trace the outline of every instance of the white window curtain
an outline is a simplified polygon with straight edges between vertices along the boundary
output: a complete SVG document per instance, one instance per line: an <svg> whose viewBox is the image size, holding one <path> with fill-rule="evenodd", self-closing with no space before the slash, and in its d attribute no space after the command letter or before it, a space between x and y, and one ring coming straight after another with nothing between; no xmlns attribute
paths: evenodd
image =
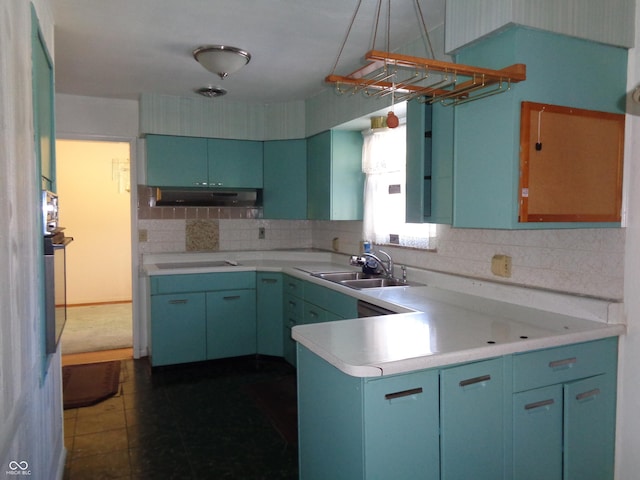
<svg viewBox="0 0 640 480"><path fill-rule="evenodd" d="M362 159L362 169L365 174L363 228L364 239L377 244L396 243L390 241L390 234L399 235L399 245L424 249L435 248L436 224L405 224L406 136L405 126L393 129L363 132L364 137Z"/></svg>
<svg viewBox="0 0 640 480"><path fill-rule="evenodd" d="M366 239L379 244L389 243L389 233L395 233L397 224L405 222L405 205L403 193L389 194L389 185L400 185L400 191L404 192L406 156L406 144L405 127L401 126L397 128L366 132L364 136L362 162L362 168L365 175L363 229L363 233Z"/></svg>

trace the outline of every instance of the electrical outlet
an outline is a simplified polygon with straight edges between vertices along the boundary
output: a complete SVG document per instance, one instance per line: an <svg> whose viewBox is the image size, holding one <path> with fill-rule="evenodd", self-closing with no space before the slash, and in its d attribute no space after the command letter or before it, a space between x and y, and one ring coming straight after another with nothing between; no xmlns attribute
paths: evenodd
<svg viewBox="0 0 640 480"><path fill-rule="evenodd" d="M492 273L497 276L506 277L511 277L511 270L512 260L511 256L499 254L497 254L492 257L491 268Z"/></svg>
<svg viewBox="0 0 640 480"><path fill-rule="evenodd" d="M261 239L265 239L265 228L263 227L259 227L259 231L258 238Z"/></svg>
<svg viewBox="0 0 640 480"><path fill-rule="evenodd" d="M332 250L338 252L339 250L339 237L334 237L332 240Z"/></svg>
<svg viewBox="0 0 640 480"><path fill-rule="evenodd" d="M138 232L138 241L142 243L143 242L147 242L148 240L148 233L147 229L139 229Z"/></svg>

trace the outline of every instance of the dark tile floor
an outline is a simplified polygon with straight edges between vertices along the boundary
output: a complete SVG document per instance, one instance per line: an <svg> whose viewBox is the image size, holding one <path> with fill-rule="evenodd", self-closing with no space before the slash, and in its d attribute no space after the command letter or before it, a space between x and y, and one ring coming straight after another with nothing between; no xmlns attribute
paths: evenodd
<svg viewBox="0 0 640 480"><path fill-rule="evenodd" d="M120 394L93 406L65 411L65 443L68 453L64 479L68 480L133 479L167 480L172 479L298 479L297 449L284 441L244 388L248 384L282 377L294 372L292 367L280 359L268 357L243 357L234 359L151 370L146 359L122 361Z"/></svg>

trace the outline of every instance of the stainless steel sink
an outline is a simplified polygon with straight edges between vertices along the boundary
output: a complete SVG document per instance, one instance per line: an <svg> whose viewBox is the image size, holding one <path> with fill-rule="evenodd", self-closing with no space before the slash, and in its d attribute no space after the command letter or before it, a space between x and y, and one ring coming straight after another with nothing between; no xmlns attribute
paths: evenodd
<svg viewBox="0 0 640 480"><path fill-rule="evenodd" d="M323 279L328 280L335 282L341 282L347 280L370 279L375 279L378 277L376 275L366 274L362 272L354 271L348 271L344 272L333 272L313 273L312 275Z"/></svg>
<svg viewBox="0 0 640 480"><path fill-rule="evenodd" d="M347 280L341 281L340 283L346 286L357 289L388 287L407 286L413 286L418 285L415 283L405 282L400 279L396 279L383 277L379 277L373 278Z"/></svg>

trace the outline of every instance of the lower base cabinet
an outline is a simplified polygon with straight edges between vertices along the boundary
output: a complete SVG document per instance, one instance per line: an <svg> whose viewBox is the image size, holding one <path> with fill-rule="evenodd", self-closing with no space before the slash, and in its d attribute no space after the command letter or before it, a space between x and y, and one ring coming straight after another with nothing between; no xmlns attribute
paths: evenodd
<svg viewBox="0 0 640 480"><path fill-rule="evenodd" d="M299 409L299 452L301 480L412 479L441 480L612 480L614 471L617 337L451 366L382 377L360 378L347 375L299 344L297 348Z"/></svg>
<svg viewBox="0 0 640 480"><path fill-rule="evenodd" d="M230 290L206 293L207 312L206 321L207 332L206 336L207 342L207 359L215 359L254 354L256 353L256 296L254 288L244 290Z"/></svg>
<svg viewBox="0 0 640 480"><path fill-rule="evenodd" d="M497 358L449 368L443 368L440 372L440 419L443 426L440 439L442 480L466 479L483 480L501 479L504 471L504 425L505 407L503 358Z"/></svg>
<svg viewBox="0 0 640 480"><path fill-rule="evenodd" d="M228 273L214 273L155 276L150 279L151 307L150 333L151 337L151 360L152 366L168 365L251 354L256 354L256 281L254 272L232 272Z"/></svg>

